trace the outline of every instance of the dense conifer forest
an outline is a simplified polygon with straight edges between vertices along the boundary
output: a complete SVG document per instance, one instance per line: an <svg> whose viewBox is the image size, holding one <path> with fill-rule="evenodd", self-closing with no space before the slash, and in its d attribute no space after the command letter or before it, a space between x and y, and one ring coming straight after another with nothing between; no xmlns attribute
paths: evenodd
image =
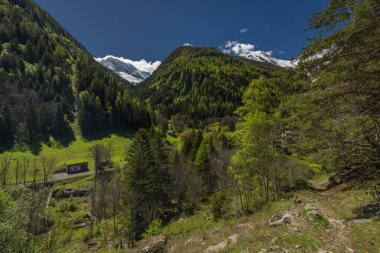
<svg viewBox="0 0 380 253"><path fill-rule="evenodd" d="M45 138L52 135L58 138L65 137L70 138L71 132L70 124L77 120L82 133L86 135L102 130L113 125L124 127L136 127L147 126L150 122L145 107L131 90L131 85L103 68L93 60L90 54L49 15L31 0L14 1L2 0L0 4L0 42L1 46L0 65L1 90L0 95L0 143L31 142Z"/></svg>

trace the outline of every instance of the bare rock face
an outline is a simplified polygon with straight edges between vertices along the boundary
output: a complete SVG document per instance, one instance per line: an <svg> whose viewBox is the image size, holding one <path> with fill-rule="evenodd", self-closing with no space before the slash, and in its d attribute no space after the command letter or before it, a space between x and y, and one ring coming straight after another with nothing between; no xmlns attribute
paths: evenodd
<svg viewBox="0 0 380 253"><path fill-rule="evenodd" d="M165 235L161 234L150 237L150 238L147 239L142 241L143 248L142 249L142 253L158 253L163 252L165 247L167 243L167 238Z"/></svg>

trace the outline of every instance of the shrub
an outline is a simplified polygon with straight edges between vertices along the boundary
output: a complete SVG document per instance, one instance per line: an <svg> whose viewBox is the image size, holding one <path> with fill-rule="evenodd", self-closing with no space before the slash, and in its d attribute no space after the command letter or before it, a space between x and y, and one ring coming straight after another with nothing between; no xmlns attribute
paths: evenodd
<svg viewBox="0 0 380 253"><path fill-rule="evenodd" d="M148 238L155 235L159 234L162 231L163 227L162 220L158 219L155 219L148 227L143 234L143 238Z"/></svg>
<svg viewBox="0 0 380 253"><path fill-rule="evenodd" d="M213 194L210 199L212 207L211 210L213 217L214 220L216 221L220 219L223 215L227 213L228 209L228 199L225 193L221 192L216 192L218 193Z"/></svg>

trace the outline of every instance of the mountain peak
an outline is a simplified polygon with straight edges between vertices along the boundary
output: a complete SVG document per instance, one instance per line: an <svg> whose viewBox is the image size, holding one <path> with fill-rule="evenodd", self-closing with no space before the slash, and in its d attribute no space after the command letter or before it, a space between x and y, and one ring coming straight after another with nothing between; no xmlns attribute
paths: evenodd
<svg viewBox="0 0 380 253"><path fill-rule="evenodd" d="M112 55L108 55L102 58L96 58L94 59L107 68L113 71L126 80L134 84L137 84L143 81L150 76L153 72L161 63L161 61L149 62L144 59L138 61L134 61L121 57L117 57Z"/></svg>

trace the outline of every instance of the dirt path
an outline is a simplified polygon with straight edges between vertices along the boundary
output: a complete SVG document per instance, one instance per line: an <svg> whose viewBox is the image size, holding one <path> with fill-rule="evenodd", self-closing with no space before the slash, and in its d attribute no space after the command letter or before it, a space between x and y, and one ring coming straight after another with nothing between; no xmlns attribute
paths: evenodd
<svg viewBox="0 0 380 253"><path fill-rule="evenodd" d="M328 227L325 231L325 238L326 244L340 252L354 252L352 249L350 237L351 233L351 229L347 222L340 217L338 217L332 209L331 205L326 205L326 203L333 203L338 204L333 192L328 190L323 192L310 192L302 193L301 196L306 206L308 204L315 207L316 211L319 211L322 215L329 223Z"/></svg>

